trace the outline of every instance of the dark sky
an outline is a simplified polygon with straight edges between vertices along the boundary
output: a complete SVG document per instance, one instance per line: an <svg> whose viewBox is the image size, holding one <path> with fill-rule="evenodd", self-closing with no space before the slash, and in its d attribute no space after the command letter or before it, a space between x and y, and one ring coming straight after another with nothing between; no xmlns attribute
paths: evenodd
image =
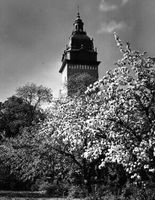
<svg viewBox="0 0 155 200"><path fill-rule="evenodd" d="M98 50L98 58L102 62L100 66L100 78L104 74L107 69L112 68L114 63L120 55L115 45L112 33L115 31L118 32L122 40L131 42L132 46L139 50L147 50L151 56L155 56L155 0L71 0L0 0L0 95L0 101L3 101L15 93L16 88L30 82L43 85L51 88L55 96L58 96L61 81L61 77L58 71L61 64L61 57L73 28L73 23L76 17L77 9L77 5L79 5L81 17L85 24L85 28L89 36L94 38L94 43Z"/></svg>

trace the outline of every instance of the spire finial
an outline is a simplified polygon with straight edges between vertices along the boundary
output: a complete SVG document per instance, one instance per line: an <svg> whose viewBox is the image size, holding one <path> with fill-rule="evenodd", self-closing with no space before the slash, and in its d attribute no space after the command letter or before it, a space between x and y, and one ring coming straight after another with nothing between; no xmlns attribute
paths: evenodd
<svg viewBox="0 0 155 200"><path fill-rule="evenodd" d="M77 17L80 18L79 5L77 5Z"/></svg>

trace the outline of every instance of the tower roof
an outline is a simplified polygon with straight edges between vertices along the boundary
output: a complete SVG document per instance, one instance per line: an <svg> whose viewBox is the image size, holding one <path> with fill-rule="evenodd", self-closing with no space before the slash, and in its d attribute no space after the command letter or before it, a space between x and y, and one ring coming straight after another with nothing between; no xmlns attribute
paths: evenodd
<svg viewBox="0 0 155 200"><path fill-rule="evenodd" d="M73 30L72 34L70 38L69 45L68 47L71 49L82 49L80 48L87 50L93 50L94 46L93 48L93 40L88 37L86 32L83 30L84 24L80 16L80 14L78 10L77 16L73 24Z"/></svg>
<svg viewBox="0 0 155 200"><path fill-rule="evenodd" d="M94 65L98 66L100 62L98 61L97 60L97 51L95 47L94 49L93 39L91 39L87 34L85 30L84 32L83 26L84 28L84 24L80 16L80 14L78 10L76 18L73 24L73 30L69 40L69 44L67 45L65 50L62 56L62 64L60 68L59 72L62 73L66 65L66 63L78 63L88 65L86 64Z"/></svg>

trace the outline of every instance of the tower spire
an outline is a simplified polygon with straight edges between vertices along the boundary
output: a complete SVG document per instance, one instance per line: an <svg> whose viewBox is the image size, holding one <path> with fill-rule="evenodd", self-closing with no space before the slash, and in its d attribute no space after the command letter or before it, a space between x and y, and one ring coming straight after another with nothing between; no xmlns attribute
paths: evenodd
<svg viewBox="0 0 155 200"><path fill-rule="evenodd" d="M83 26L84 24L82 20L81 19L79 9L79 4L77 7L77 15L76 19L74 23L74 32L83 32Z"/></svg>

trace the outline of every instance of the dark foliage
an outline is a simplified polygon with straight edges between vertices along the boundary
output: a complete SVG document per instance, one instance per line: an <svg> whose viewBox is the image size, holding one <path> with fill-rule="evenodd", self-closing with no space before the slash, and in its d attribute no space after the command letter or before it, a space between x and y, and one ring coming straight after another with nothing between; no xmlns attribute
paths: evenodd
<svg viewBox="0 0 155 200"><path fill-rule="evenodd" d="M33 111L33 106L27 103L21 98L14 96L13 96L9 98L3 103L1 103L0 110L0 132L5 134L4 135L7 137L13 137L21 133L24 127L28 127L32 125L33 123L37 123L39 120L43 120L45 117L44 113L43 113L39 110L35 111L35 115L32 111Z"/></svg>

